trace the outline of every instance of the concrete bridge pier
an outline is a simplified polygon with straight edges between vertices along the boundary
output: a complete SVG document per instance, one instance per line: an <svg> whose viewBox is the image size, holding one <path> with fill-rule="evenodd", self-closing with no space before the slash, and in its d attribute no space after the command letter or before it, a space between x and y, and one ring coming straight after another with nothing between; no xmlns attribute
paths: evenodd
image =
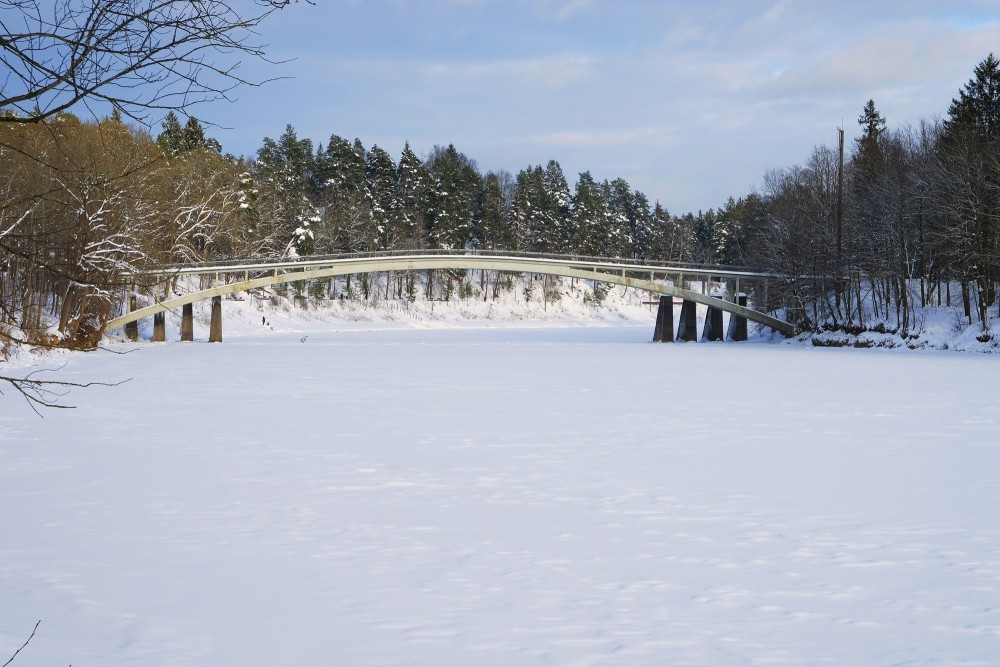
<svg viewBox="0 0 1000 667"><path fill-rule="evenodd" d="M153 314L153 329L152 342L165 342L166 339L165 334L165 311L161 311Z"/></svg>
<svg viewBox="0 0 1000 667"><path fill-rule="evenodd" d="M701 340L711 342L724 341L723 320L723 309L712 306L708 306L703 333Z"/></svg>
<svg viewBox="0 0 1000 667"><path fill-rule="evenodd" d="M137 341L139 336L138 331L138 321L132 321L124 325L124 331L128 339L132 341ZM128 302L128 311L130 313L136 309L136 297L134 293L129 295Z"/></svg>
<svg viewBox="0 0 1000 667"><path fill-rule="evenodd" d="M222 321L221 296L216 296L212 298L212 305L209 342L222 342Z"/></svg>
<svg viewBox="0 0 1000 667"><path fill-rule="evenodd" d="M662 295L659 299L656 321L653 338L653 342L674 342L673 317L673 298L669 295Z"/></svg>
<svg viewBox="0 0 1000 667"><path fill-rule="evenodd" d="M182 317L180 339L183 342L194 341L193 330L193 304L186 304L182 306Z"/></svg>
<svg viewBox="0 0 1000 667"><path fill-rule="evenodd" d="M675 341L694 342L698 341L697 330L697 317L696 302L683 299L680 316L680 320Z"/></svg>
<svg viewBox="0 0 1000 667"><path fill-rule="evenodd" d="M731 315L727 335L727 339L733 341L744 341L748 340L748 325L747 318L736 315ZM744 293L739 293L737 301L738 305L745 307L747 306L747 295Z"/></svg>

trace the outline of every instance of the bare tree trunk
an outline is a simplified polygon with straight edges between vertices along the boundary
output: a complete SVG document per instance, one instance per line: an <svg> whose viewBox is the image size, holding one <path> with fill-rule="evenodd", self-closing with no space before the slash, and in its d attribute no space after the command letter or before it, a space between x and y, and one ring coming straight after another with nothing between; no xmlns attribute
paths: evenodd
<svg viewBox="0 0 1000 667"><path fill-rule="evenodd" d="M971 323L971 308L969 284L967 279L963 278L961 282L962 296L965 317L968 318L970 325Z"/></svg>

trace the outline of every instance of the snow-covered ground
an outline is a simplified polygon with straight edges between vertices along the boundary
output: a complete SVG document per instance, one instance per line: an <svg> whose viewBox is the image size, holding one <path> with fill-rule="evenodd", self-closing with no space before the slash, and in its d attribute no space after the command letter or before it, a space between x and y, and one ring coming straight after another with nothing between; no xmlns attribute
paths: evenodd
<svg viewBox="0 0 1000 667"><path fill-rule="evenodd" d="M652 344L649 308L635 302L624 318L534 323L534 329L413 318L332 326L294 311L226 316L226 342L119 345L131 354L62 355L60 380L132 380L123 386L74 391L66 400L78 409L35 414L8 393L0 402L0 661L14 653L40 618L39 632L11 665L113 666L386 665L997 665L1000 646L1000 356L946 352L833 349L763 344Z"/></svg>

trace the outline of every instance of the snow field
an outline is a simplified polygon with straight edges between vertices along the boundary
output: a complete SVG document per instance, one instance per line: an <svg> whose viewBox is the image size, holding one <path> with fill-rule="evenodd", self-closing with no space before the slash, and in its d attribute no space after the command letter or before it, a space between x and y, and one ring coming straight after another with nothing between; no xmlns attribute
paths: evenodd
<svg viewBox="0 0 1000 667"><path fill-rule="evenodd" d="M39 633L13 665L607 665L900 664L991 665L1000 653L1000 467L996 355L806 348L752 344L652 345L651 324L552 328L320 332L320 323L254 336L249 317L223 344L140 345L134 354L67 356L66 380L133 380L120 388L73 392L74 411L48 412L43 420L9 399L0 418L0 512L6 537L0 551L0 656L12 655L40 618Z"/></svg>

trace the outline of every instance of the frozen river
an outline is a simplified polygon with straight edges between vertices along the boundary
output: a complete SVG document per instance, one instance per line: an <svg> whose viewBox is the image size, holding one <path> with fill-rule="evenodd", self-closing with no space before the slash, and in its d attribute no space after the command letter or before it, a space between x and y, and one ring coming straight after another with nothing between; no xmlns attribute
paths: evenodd
<svg viewBox="0 0 1000 667"><path fill-rule="evenodd" d="M133 354L72 356L60 379L131 381L119 387L75 391L69 398L79 409L34 415L8 392L0 401L0 663L15 652L40 618L39 632L11 665L113 666L400 665L996 665L1000 648L1000 357L994 355L807 348L760 344L650 345L648 325L576 329L386 331L228 338L224 344L145 345Z"/></svg>

